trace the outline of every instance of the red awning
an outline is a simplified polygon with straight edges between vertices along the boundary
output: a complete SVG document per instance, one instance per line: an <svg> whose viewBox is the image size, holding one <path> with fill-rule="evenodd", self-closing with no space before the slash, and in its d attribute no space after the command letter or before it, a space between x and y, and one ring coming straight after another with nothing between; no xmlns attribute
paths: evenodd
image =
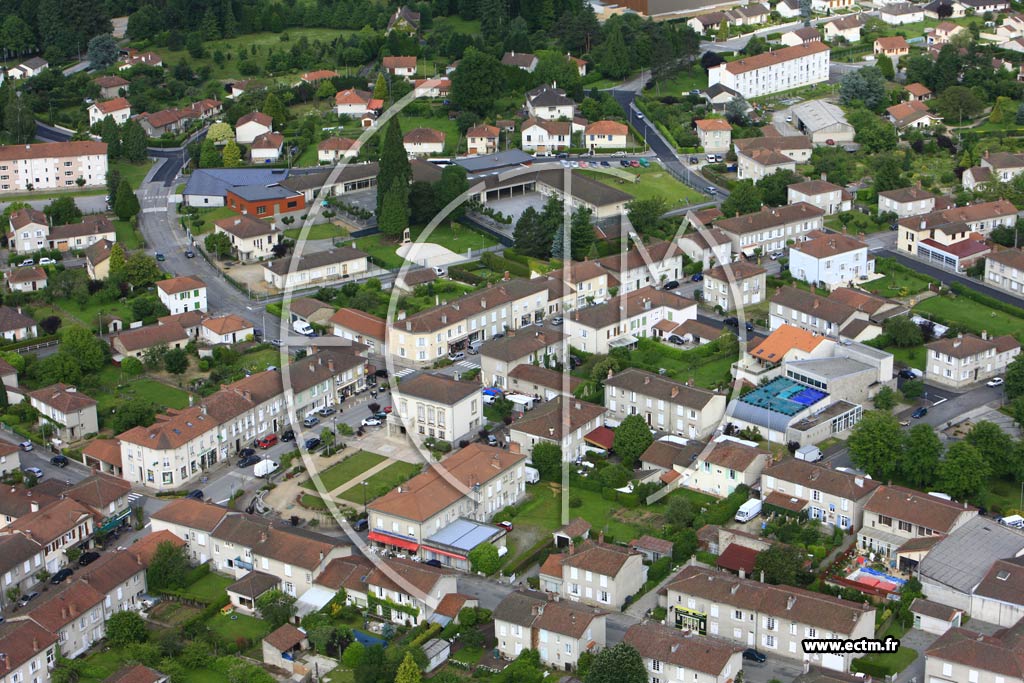
<svg viewBox="0 0 1024 683"><path fill-rule="evenodd" d="M460 560L466 561L468 557L428 546L423 546L423 549L437 554L449 557Z"/></svg>
<svg viewBox="0 0 1024 683"><path fill-rule="evenodd" d="M371 531L368 536L369 540L404 549L415 553L420 548L419 544L414 541L407 540L402 538L392 536L375 531Z"/></svg>

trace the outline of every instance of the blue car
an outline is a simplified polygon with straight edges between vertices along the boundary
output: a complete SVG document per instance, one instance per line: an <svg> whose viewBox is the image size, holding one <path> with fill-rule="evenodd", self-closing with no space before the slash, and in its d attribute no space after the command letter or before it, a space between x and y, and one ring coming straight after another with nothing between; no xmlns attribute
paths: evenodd
<svg viewBox="0 0 1024 683"><path fill-rule="evenodd" d="M704 276L700 273L695 273L695 274L691 276L691 281L694 282L701 282L704 278Z"/></svg>
<svg viewBox="0 0 1024 683"><path fill-rule="evenodd" d="M925 407L920 407L914 411L911 416L912 418L917 419L923 418L928 413L928 409Z"/></svg>

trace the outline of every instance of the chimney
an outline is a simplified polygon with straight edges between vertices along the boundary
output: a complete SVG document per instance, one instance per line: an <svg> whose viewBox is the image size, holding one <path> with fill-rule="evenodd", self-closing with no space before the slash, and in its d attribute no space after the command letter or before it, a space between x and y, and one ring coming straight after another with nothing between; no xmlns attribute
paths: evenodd
<svg viewBox="0 0 1024 683"><path fill-rule="evenodd" d="M746 578L746 573L745 571L741 566L738 571L739 578L742 580Z"/></svg>
<svg viewBox="0 0 1024 683"><path fill-rule="evenodd" d="M509 281L510 279L510 272L506 270L503 275L503 280L505 281Z"/></svg>
<svg viewBox="0 0 1024 683"><path fill-rule="evenodd" d="M765 578L764 572L763 569L760 573L760 582L763 583Z"/></svg>
<svg viewBox="0 0 1024 683"><path fill-rule="evenodd" d="M260 542L262 543L266 543L268 539L268 537L266 531L261 531L260 534Z"/></svg>
<svg viewBox="0 0 1024 683"><path fill-rule="evenodd" d="M31 501L30 504L30 511L33 512L38 512L39 510L39 503L36 501Z"/></svg>
<svg viewBox="0 0 1024 683"><path fill-rule="evenodd" d="M644 384L647 385L650 383L650 376L645 375L644 380Z"/></svg>
<svg viewBox="0 0 1024 683"><path fill-rule="evenodd" d="M815 309L819 308L820 304L820 300L816 298L813 304L813 308Z"/></svg>
<svg viewBox="0 0 1024 683"><path fill-rule="evenodd" d="M553 427L549 427L548 432L549 430L549 436L553 436L555 431Z"/></svg>
<svg viewBox="0 0 1024 683"><path fill-rule="evenodd" d="M614 373L614 371L609 367L607 374L607 378L610 379L613 377Z"/></svg>
<svg viewBox="0 0 1024 683"><path fill-rule="evenodd" d="M794 606L796 601L796 597L791 595L787 599L787 604L786 608L787 610L791 610L793 606Z"/></svg>
<svg viewBox="0 0 1024 683"><path fill-rule="evenodd" d="M575 401L575 409L577 410L581 410L582 408L581 404L578 400L576 403Z"/></svg>
<svg viewBox="0 0 1024 683"><path fill-rule="evenodd" d="M446 313L442 313L441 317L441 321L443 324L447 324L448 320L447 315Z"/></svg>
<svg viewBox="0 0 1024 683"><path fill-rule="evenodd" d="M69 615L68 611L66 606L62 606L61 609L61 615L62 619L67 619Z"/></svg>
<svg viewBox="0 0 1024 683"><path fill-rule="evenodd" d="M826 173L822 173L819 178L823 181L827 182L827 175Z"/></svg>
<svg viewBox="0 0 1024 683"><path fill-rule="evenodd" d="M670 393L670 398L674 399L678 394L679 390L677 386L673 386Z"/></svg>
<svg viewBox="0 0 1024 683"><path fill-rule="evenodd" d="M568 549L568 553L571 557L573 555L575 550L574 542L571 537L569 540Z"/></svg>
<svg viewBox="0 0 1024 683"><path fill-rule="evenodd" d="M988 340L988 335L987 330L983 330L981 333L981 339L984 340Z"/></svg>
<svg viewBox="0 0 1024 683"><path fill-rule="evenodd" d="M248 390L243 390L242 393L243 398L247 401L251 401L251 392Z"/></svg>
<svg viewBox="0 0 1024 683"><path fill-rule="evenodd" d="M333 373L335 370L335 363L333 358L328 358L328 362L327 363L329 371Z"/></svg>
<svg viewBox="0 0 1024 683"><path fill-rule="evenodd" d="M32 644L32 651L35 652L39 650L39 648L38 639L34 636L33 635Z"/></svg>
<svg viewBox="0 0 1024 683"><path fill-rule="evenodd" d="M598 543L603 545L604 541L604 534L603 530L600 530L599 532Z"/></svg>

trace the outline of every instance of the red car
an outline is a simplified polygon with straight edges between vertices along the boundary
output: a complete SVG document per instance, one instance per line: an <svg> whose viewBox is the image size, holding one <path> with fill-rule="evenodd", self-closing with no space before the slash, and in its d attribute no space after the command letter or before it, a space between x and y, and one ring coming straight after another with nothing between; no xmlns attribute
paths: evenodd
<svg viewBox="0 0 1024 683"><path fill-rule="evenodd" d="M257 442L258 447L262 449L267 449L277 444L278 440L278 436L275 434L271 434L264 437Z"/></svg>
<svg viewBox="0 0 1024 683"><path fill-rule="evenodd" d="M390 406L386 406L383 408L383 412L388 414L392 413L392 407Z"/></svg>
<svg viewBox="0 0 1024 683"><path fill-rule="evenodd" d="M514 528L512 523L508 521L503 521L498 523L497 527L498 526L503 529L507 532L511 532Z"/></svg>
<svg viewBox="0 0 1024 683"><path fill-rule="evenodd" d="M640 166L640 162L637 160L633 160L631 161L630 162L630 166L635 168Z"/></svg>

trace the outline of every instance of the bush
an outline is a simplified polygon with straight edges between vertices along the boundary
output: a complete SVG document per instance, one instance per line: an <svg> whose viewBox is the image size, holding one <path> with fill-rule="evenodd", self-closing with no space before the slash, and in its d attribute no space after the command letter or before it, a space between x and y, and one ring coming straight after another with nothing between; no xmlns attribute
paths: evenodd
<svg viewBox="0 0 1024 683"><path fill-rule="evenodd" d="M493 252L485 252L481 257L481 262L491 270L497 273L502 273L507 270L510 275L527 278L530 276L531 270L529 266L501 257Z"/></svg>

